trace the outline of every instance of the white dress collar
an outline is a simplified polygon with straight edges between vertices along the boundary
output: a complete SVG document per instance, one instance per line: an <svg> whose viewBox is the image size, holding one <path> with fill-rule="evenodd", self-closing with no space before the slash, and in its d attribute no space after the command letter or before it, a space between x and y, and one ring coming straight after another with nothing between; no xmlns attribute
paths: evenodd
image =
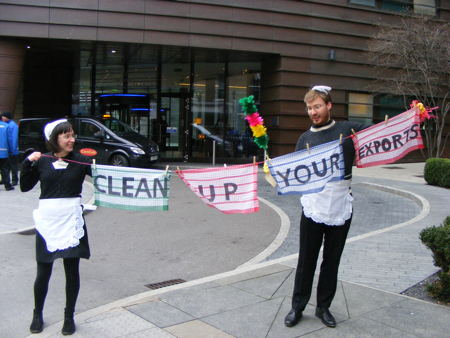
<svg viewBox="0 0 450 338"><path fill-rule="evenodd" d="M334 121L336 120L332 120L331 122L323 126L319 127L317 127L311 126L310 129L311 132L318 132L329 129L330 128L334 126L336 122Z"/></svg>

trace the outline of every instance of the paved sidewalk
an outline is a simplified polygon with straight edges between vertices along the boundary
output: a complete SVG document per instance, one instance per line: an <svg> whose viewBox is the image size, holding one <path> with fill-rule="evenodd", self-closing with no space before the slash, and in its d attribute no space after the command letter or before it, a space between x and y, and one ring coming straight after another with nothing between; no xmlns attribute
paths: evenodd
<svg viewBox="0 0 450 338"><path fill-rule="evenodd" d="M338 289L331 308L338 322L337 328L332 329L325 327L314 315L315 291L300 323L292 328L284 327L283 319L289 310L297 255L291 255L258 264L248 265L226 273L142 293L77 315L77 337L273 337L277 338L306 336L311 337L447 337L450 329L450 307L429 303L398 294L437 270L433 265L431 254L418 239L418 234L424 227L441 223L449 212L450 190L426 185L423 179L423 163L417 164L402 164L354 170L354 181L413 200L419 207L419 213L413 218L397 224L348 238L342 259ZM42 334L32 337L59 337L62 323L57 323L46 328Z"/></svg>

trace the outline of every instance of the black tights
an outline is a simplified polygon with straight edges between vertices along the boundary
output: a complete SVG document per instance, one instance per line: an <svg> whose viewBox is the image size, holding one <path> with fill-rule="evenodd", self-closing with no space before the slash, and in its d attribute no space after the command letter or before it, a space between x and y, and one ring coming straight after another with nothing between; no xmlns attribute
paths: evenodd
<svg viewBox="0 0 450 338"><path fill-rule="evenodd" d="M75 306L79 291L80 286L79 269L80 258L68 258L63 260L66 280L66 312L73 313L75 309ZM53 263L45 263L37 262L37 276L34 285L35 307L35 311L42 312L48 289L49 282L52 272Z"/></svg>

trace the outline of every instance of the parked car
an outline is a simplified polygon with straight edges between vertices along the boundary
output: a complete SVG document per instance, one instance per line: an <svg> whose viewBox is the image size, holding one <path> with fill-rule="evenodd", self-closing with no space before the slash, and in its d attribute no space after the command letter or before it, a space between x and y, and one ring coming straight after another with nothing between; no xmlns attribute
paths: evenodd
<svg viewBox="0 0 450 338"><path fill-rule="evenodd" d="M136 132L128 125L115 118L109 117L73 117L68 119L72 124L77 135L74 151L96 159L96 163L119 166L148 167L159 159L159 150L157 144ZM45 140L43 131L45 124L54 119L46 118L24 118L19 121L19 151L22 158L32 150L46 152Z"/></svg>

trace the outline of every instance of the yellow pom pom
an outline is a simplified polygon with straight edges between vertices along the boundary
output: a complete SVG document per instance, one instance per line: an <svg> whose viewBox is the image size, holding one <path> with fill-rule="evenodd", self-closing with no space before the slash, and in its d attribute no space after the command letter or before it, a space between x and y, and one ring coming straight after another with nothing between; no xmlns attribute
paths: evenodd
<svg viewBox="0 0 450 338"><path fill-rule="evenodd" d="M262 136L266 134L266 128L262 125L255 125L250 127L253 133L253 136L257 138Z"/></svg>

